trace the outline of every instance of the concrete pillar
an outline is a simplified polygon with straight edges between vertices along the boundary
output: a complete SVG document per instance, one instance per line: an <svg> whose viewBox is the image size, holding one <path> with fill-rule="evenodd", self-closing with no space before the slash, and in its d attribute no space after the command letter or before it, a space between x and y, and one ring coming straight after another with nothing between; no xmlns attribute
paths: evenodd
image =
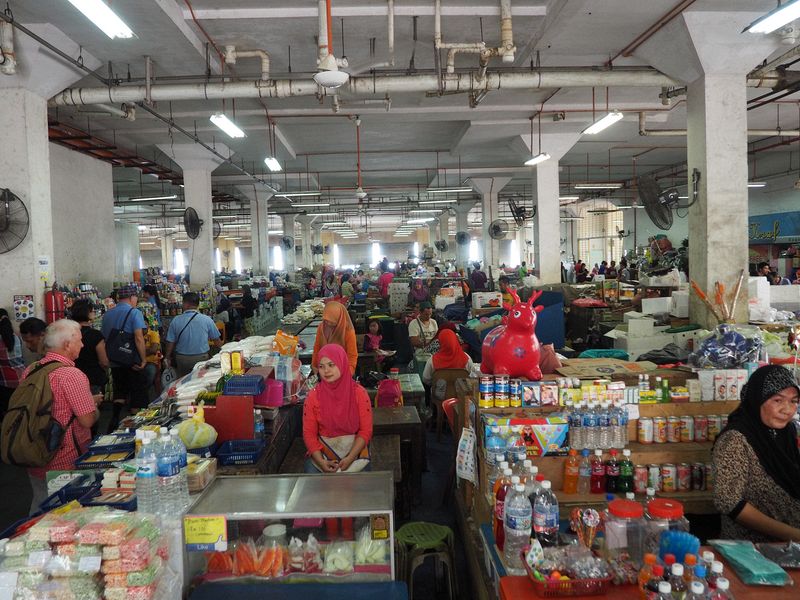
<svg viewBox="0 0 800 600"><path fill-rule="evenodd" d="M724 283L729 290L733 289L741 270L748 268L747 109L746 73L778 48L779 42L776 36L741 34L742 29L761 14L752 12L690 12L683 13L639 48L635 54L663 72L687 84L687 172L690 202L692 198L692 173L696 168L700 175L697 200L689 210L689 261L690 275L700 287L712 293L716 280ZM690 319L707 327L715 325L716 321L696 296L690 297ZM734 319L738 322L746 322L748 317L747 290L743 285Z"/></svg>
<svg viewBox="0 0 800 600"><path fill-rule="evenodd" d="M321 234L322 230L323 222L321 218L317 218L311 225L311 233L312 245L322 245L322 238ZM325 259L325 254L312 254L312 259L314 268L324 263Z"/></svg>
<svg viewBox="0 0 800 600"><path fill-rule="evenodd" d="M5 148L0 161L0 186L8 189L20 199L28 213L29 227L22 241L13 240L8 243L15 248L0 255L0 306L11 309L14 295L33 295L35 316L44 317L43 296L46 285L51 286L55 280L61 281L58 266L59 252L65 250L56 247L53 229L53 203L51 197L51 178L48 130L47 99L60 90L73 84L85 76L83 72L67 65L28 36L15 33L15 53L18 60L17 75L0 75L0 147ZM80 54L80 48L50 24L30 24L29 28L73 56ZM84 65L95 70L102 63L84 51ZM113 214L106 226L114 231ZM113 254L102 259L113 261ZM74 232L78 237L86 232Z"/></svg>
<svg viewBox="0 0 800 600"><path fill-rule="evenodd" d="M281 238L291 238L292 244L290 249L284 248L281 241L281 246L284 256L284 266L287 273L287 279L291 281L295 280L296 264L295 235L294 234L296 214L283 214L281 216L283 235Z"/></svg>
<svg viewBox="0 0 800 600"><path fill-rule="evenodd" d="M508 177L493 177L491 178L474 178L470 180L473 189L482 196L481 202L482 206L482 235L484 268L491 266L496 268L501 261L499 249L499 240L492 239L488 232L491 222L499 218L499 205L498 194L512 178Z"/></svg>
<svg viewBox="0 0 800 600"><path fill-rule="evenodd" d="M454 244L450 238L449 231L450 215L447 209L439 217L438 221L439 223L439 235L438 239L443 240L448 242L448 249L446 252L442 252L441 256L442 260L448 260L452 257L454 250L453 246Z"/></svg>
<svg viewBox="0 0 800 600"><path fill-rule="evenodd" d="M266 275L269 271L270 249L268 230L269 230L268 208L268 204L273 194L267 192L261 193L253 193L255 197L250 200L251 220L252 258L253 268L255 272L262 275Z"/></svg>
<svg viewBox="0 0 800 600"><path fill-rule="evenodd" d="M158 147L181 167L183 173L185 206L194 208L203 224L198 237L189 242L186 263L192 289L201 289L213 284L212 271L215 266L213 247L212 197L211 174L223 161L198 144L163 144ZM217 144L216 149L224 155L229 152L222 144Z"/></svg>
<svg viewBox="0 0 800 600"><path fill-rule="evenodd" d="M441 259L442 252L437 249L435 245L436 241L440 239L439 236L439 223L438 219L434 219L434 220L427 223L429 235L429 244L434 251L434 256Z"/></svg>
<svg viewBox="0 0 800 600"><path fill-rule="evenodd" d="M533 243L534 264L542 284L558 283L561 281L560 256L560 221L558 196L559 192L559 166L556 160L551 159L536 166L534 172L537 214L533 221ZM522 254L526 245L521 244L520 249Z"/></svg>
<svg viewBox="0 0 800 600"><path fill-rule="evenodd" d="M465 232L471 235L468 224L468 215L470 211L474 206L474 201L462 201L454 206L457 236L459 232ZM454 242L455 246L456 264L458 268L466 269L469 261L469 243L459 245L455 240Z"/></svg>
<svg viewBox="0 0 800 600"><path fill-rule="evenodd" d="M298 215L297 220L301 226L300 238L301 248L301 267L311 269L313 266L312 247L312 223L317 217L306 215Z"/></svg>
<svg viewBox="0 0 800 600"><path fill-rule="evenodd" d="M173 272L174 266L174 241L172 235L165 235L160 241L162 259L161 264L163 272Z"/></svg>

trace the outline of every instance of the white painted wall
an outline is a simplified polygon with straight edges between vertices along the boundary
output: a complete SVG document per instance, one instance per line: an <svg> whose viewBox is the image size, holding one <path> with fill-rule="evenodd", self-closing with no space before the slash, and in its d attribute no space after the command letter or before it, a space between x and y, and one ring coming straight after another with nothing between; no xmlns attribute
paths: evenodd
<svg viewBox="0 0 800 600"><path fill-rule="evenodd" d="M624 238L624 247L626 251L633 249L635 245L639 246L646 245L649 237L659 234L667 235L674 247L680 246L682 241L688 237L688 217L679 217L677 213L673 210L673 226L668 230L663 230L655 226L643 209L624 210L623 220L625 231L637 232ZM681 211L682 215L687 211Z"/></svg>
<svg viewBox="0 0 800 600"><path fill-rule="evenodd" d="M91 281L101 290L110 290L116 270L114 258L116 250L113 207L112 165L52 143L50 147L50 173L53 214L53 240L57 261L59 283L76 283L82 281Z"/></svg>

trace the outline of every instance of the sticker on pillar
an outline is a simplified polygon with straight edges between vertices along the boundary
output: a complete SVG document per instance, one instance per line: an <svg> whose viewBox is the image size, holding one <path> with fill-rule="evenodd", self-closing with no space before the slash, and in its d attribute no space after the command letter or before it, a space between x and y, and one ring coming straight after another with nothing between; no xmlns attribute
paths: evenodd
<svg viewBox="0 0 800 600"><path fill-rule="evenodd" d="M42 255L37 258L37 268L40 281L46 284L49 279L50 275L50 256Z"/></svg>
<svg viewBox="0 0 800 600"><path fill-rule="evenodd" d="M34 308L33 295L14 295L13 300L13 304L15 319L17 321L23 321L28 318L34 316Z"/></svg>

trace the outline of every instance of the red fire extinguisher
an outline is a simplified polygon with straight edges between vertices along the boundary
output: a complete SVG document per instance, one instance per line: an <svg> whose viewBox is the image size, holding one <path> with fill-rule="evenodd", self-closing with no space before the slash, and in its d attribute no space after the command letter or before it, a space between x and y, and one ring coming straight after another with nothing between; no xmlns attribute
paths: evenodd
<svg viewBox="0 0 800 600"><path fill-rule="evenodd" d="M60 319L65 318L65 297L63 292L59 291L55 282L51 289L45 292L44 296L45 314L45 319L48 324Z"/></svg>

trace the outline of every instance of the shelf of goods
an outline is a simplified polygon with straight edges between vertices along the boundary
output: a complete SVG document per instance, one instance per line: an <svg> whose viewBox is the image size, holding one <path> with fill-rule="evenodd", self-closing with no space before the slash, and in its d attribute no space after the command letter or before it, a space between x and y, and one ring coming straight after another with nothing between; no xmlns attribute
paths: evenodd
<svg viewBox="0 0 800 600"><path fill-rule="evenodd" d="M485 414L507 418L532 418L553 416L564 409L559 406L544 406L525 408L481 408L478 404L477 383L473 380L472 392L465 395L464 400L472 403L474 414L478 442L477 447L478 488L474 496L474 515L478 522L488 522L490 512L487 497L487 475L482 418ZM685 442L644 444L637 442L637 431L638 419L631 418L628 423L628 447L631 451L631 460L635 465L695 463L711 463L712 442ZM566 457L566 448L562 448L562 454L531 457L540 474L552 482L552 488L557 494L562 519L567 518L571 509L577 506L605 507L605 494L567 495L562 492L564 464ZM637 404L639 417L664 417L690 415L727 415L738 406L738 401L717 402L712 401L682 403ZM715 514L711 490L693 491L659 492L660 496L676 498L684 504L686 514ZM608 450L604 450L604 459L608 457ZM466 415L466 406L459 412Z"/></svg>
<svg viewBox="0 0 800 600"><path fill-rule="evenodd" d="M395 576L394 535L394 488L391 472L363 472L332 476L290 475L219 477L200 495L184 518L184 542L186 553L186 585L196 586L222 579L244 578L252 582L339 582L346 583L392 581Z"/></svg>

